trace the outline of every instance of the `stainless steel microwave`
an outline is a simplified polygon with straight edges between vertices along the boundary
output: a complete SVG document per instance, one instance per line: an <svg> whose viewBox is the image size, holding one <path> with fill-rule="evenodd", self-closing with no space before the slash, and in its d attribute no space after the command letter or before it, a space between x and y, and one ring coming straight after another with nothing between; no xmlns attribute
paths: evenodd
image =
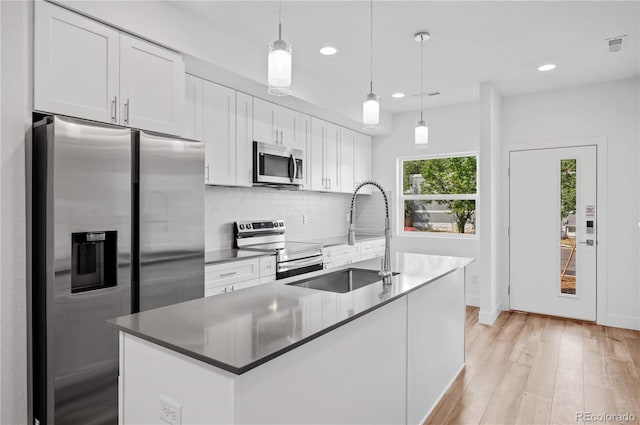
<svg viewBox="0 0 640 425"><path fill-rule="evenodd" d="M268 144L254 141L253 146L253 184L300 186L303 182L304 170L303 151L299 149L290 148L282 146Z"/></svg>

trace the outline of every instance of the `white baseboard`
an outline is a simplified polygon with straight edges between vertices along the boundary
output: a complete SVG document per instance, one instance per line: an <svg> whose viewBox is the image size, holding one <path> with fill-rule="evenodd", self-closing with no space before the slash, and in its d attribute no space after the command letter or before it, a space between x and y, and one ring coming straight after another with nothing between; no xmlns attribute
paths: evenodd
<svg viewBox="0 0 640 425"><path fill-rule="evenodd" d="M495 321L499 315L502 310L502 301L500 301L494 309L493 311L489 312L484 311L481 309L479 313L479 318L478 316L479 323L487 325L493 325Z"/></svg>
<svg viewBox="0 0 640 425"><path fill-rule="evenodd" d="M438 398L426 414L422 419L417 425L421 425L424 424L427 419L434 410L438 405L455 380L456 380L465 367L465 366L464 362L457 372L439 396Z"/></svg>
<svg viewBox="0 0 640 425"><path fill-rule="evenodd" d="M480 298L479 296L471 295L466 295L465 298L465 302L467 306L471 306L478 307L480 306Z"/></svg>
<svg viewBox="0 0 640 425"><path fill-rule="evenodd" d="M635 330L640 330L640 317L627 316L625 315L608 314L606 317L606 323L603 323L603 325L608 326L628 329Z"/></svg>

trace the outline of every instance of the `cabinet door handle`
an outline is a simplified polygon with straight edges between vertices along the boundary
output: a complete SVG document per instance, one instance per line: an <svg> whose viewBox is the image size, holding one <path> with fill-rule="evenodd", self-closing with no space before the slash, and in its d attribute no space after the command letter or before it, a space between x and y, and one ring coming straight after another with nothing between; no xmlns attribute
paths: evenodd
<svg viewBox="0 0 640 425"><path fill-rule="evenodd" d="M283 130L280 130L280 141L281 145L284 145L283 136Z"/></svg>
<svg viewBox="0 0 640 425"><path fill-rule="evenodd" d="M275 136L275 144L279 144L279 134L278 129L276 129L274 130Z"/></svg>
<svg viewBox="0 0 640 425"><path fill-rule="evenodd" d="M112 117L112 123L116 123L117 121L117 95L116 95L111 103L111 110L112 114L111 119Z"/></svg>
<svg viewBox="0 0 640 425"><path fill-rule="evenodd" d="M125 115L124 119L124 123L128 125L129 123L130 125L129 119L130 101L131 100L127 98L127 99L124 106L124 111Z"/></svg>
<svg viewBox="0 0 640 425"><path fill-rule="evenodd" d="M219 275L221 277L226 277L231 276L236 274L237 272L233 271L235 272L224 273Z"/></svg>
<svg viewBox="0 0 640 425"><path fill-rule="evenodd" d="M209 164L207 163L205 167L206 171L206 175L205 180L207 182L209 182Z"/></svg>

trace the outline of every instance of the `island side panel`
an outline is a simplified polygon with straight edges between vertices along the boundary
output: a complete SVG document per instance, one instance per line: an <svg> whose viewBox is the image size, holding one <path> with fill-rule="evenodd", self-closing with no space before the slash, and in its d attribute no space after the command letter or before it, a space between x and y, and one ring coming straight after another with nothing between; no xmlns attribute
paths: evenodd
<svg viewBox="0 0 640 425"><path fill-rule="evenodd" d="M464 269L460 269L408 294L408 383L407 416L408 424L422 424L464 365L465 300L464 287Z"/></svg>
<svg viewBox="0 0 640 425"><path fill-rule="evenodd" d="M402 297L244 374L239 377L236 396L236 424L406 424L406 353L407 297Z"/></svg>
<svg viewBox="0 0 640 425"><path fill-rule="evenodd" d="M236 376L204 363L126 333L121 333L121 375L120 398L122 402L120 409L121 415L120 420L122 424L151 424L166 423L161 420L161 400L167 400L172 404L181 406L181 424L234 424L234 383Z"/></svg>

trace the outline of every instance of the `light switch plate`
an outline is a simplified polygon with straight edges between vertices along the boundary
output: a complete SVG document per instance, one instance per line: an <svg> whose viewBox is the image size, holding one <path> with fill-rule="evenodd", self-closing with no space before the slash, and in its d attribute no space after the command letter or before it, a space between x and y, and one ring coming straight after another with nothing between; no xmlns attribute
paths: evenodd
<svg viewBox="0 0 640 425"><path fill-rule="evenodd" d="M179 404L163 396L160 396L160 408L159 415L160 419L169 424L176 425L182 425L181 410L182 406Z"/></svg>
<svg viewBox="0 0 640 425"><path fill-rule="evenodd" d="M307 224L308 222L308 216L307 214L303 214L302 219L303 224Z"/></svg>

